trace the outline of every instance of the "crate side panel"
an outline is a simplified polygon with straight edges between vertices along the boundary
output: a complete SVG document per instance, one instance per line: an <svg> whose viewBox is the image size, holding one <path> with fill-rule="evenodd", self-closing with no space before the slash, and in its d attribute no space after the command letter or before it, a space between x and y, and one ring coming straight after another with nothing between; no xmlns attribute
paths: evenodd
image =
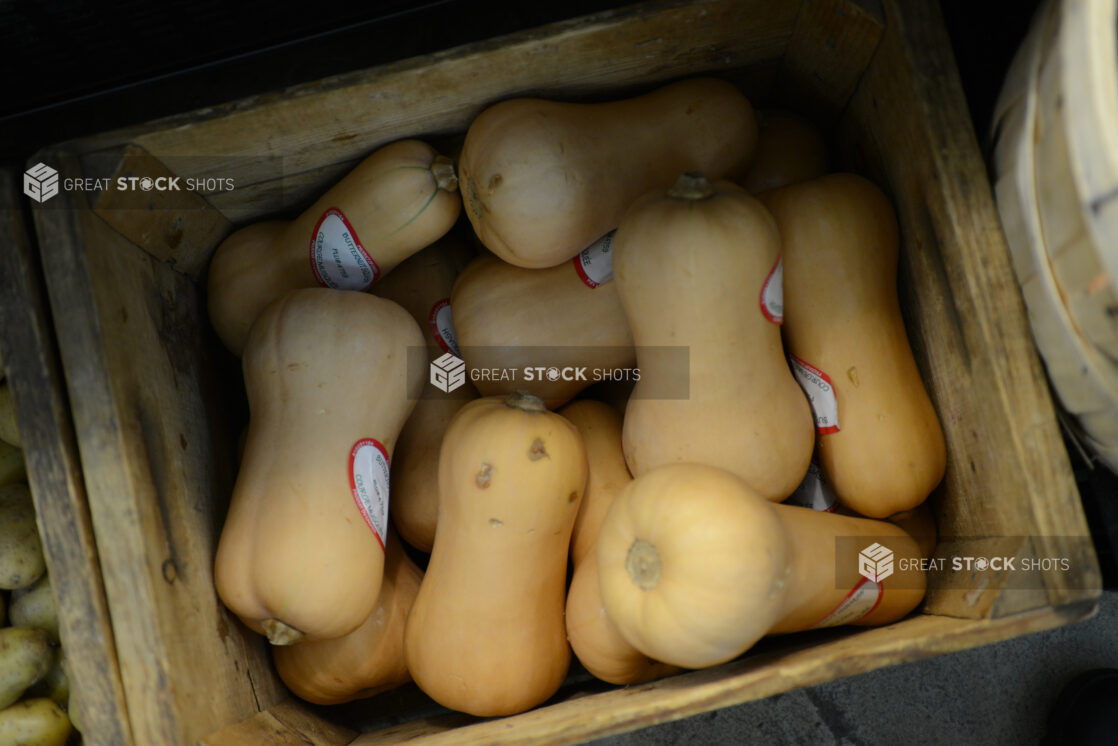
<svg viewBox="0 0 1118 746"><path fill-rule="evenodd" d="M76 240L51 246L44 259L56 270L47 277L75 423L133 734L138 743L177 743L189 741L278 701L282 691L261 640L244 629L218 602L212 578L213 553L231 482L234 426L218 423L223 404L217 391L226 383L210 381L208 371L222 367L205 356L217 345L200 343L206 327L199 289L186 277L124 240L80 202L73 201ZM66 176L79 173L72 157L58 155Z"/></svg>
<svg viewBox="0 0 1118 746"><path fill-rule="evenodd" d="M378 146L400 138L461 132L486 105L514 96L535 95L566 99L591 99L695 74L742 70L776 60L784 53L799 4L775 0L707 0L703 2L650 4L457 48L274 95L245 106L206 113L134 136L135 143L155 156L238 156L238 172L231 175L217 158L198 159L201 171L184 175L194 177L235 177L238 183L250 188L278 178L276 174L300 174L362 157ZM277 205L259 204L259 190L244 189L239 196L254 202L239 204L238 189L223 197L224 208L242 215L277 209Z"/></svg>
<svg viewBox="0 0 1118 746"><path fill-rule="evenodd" d="M0 234L6 248L0 252L0 323L4 359L16 404L28 475L59 618L60 634L67 652L69 674L74 695L72 716L83 725L86 744L126 745L132 742L110 619L73 428L46 301L37 269L38 256L29 238L21 212L12 174L0 172ZM69 241L69 220L60 220L42 234L50 241Z"/></svg>
<svg viewBox="0 0 1118 746"><path fill-rule="evenodd" d="M839 127L851 166L874 177L893 198L901 224L902 252L899 282L911 343L945 431L948 447L948 474L934 498L941 537L1087 537L1087 528L1045 378L1030 337L1025 313L939 10L931 0L886 3L886 34ZM1098 596L1101 589L1097 563L1088 541L1039 540L1049 556L1070 556L1076 571L1045 576L1050 606ZM976 616L999 613L996 603L982 596L996 595L1000 580L992 573L974 578L969 591L930 591L926 608L937 613ZM1012 606L1017 611L1022 595L1015 594Z"/></svg>
<svg viewBox="0 0 1118 746"><path fill-rule="evenodd" d="M306 708L298 700L288 699L271 708L240 722L231 725L200 740L197 746L258 746L265 743L271 746L344 746L352 742L358 735L356 731L331 723Z"/></svg>
<svg viewBox="0 0 1118 746"><path fill-rule="evenodd" d="M1097 609L1092 602L1061 608L1050 608L995 620L972 620L926 615L914 616L896 624L854 632L840 629L809 637L785 638L788 646L769 652L748 655L737 661L644 684L613 688L608 691L574 698L511 717L487 720L462 727L449 727L454 720L439 716L361 735L352 746L383 746L406 743L467 745L492 743L553 745L572 744L659 724L864 672L1008 639L1089 618Z"/></svg>
<svg viewBox="0 0 1118 746"><path fill-rule="evenodd" d="M871 59L883 33L884 20L880 6L875 3L864 5L848 0L813 0L802 5L787 51L782 59L774 90L775 103L790 107L810 117L820 128L829 126L846 105Z"/></svg>

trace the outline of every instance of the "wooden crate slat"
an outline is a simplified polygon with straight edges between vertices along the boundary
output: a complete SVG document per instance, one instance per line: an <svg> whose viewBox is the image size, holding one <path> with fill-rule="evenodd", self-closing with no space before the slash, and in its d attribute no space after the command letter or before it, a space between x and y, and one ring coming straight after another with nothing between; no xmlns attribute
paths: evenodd
<svg viewBox="0 0 1118 746"><path fill-rule="evenodd" d="M73 212L55 209L36 212L41 235L68 234L44 247L44 262L57 270L48 274L48 284L77 431L82 465L113 624L113 632L133 735L137 743L185 743L281 699L282 687L271 670L263 644L237 622L218 601L212 578L214 545L225 505L221 497L231 483L234 427L226 427L221 438L212 412L199 391L208 361L201 342L206 329L197 287L187 278L120 237L73 194L59 194ZM50 154L65 176L78 176L76 160L61 151ZM67 232L53 227L61 215L70 221Z"/></svg>
<svg viewBox="0 0 1118 746"><path fill-rule="evenodd" d="M69 676L80 683L81 695L72 715L87 732L86 744L132 744L132 740L114 644L109 607L105 595L74 434L74 429L38 268L38 255L31 243L21 211L16 175L0 170L0 258L0 345L16 404L28 476L59 617L60 634L68 654Z"/></svg>
<svg viewBox="0 0 1118 746"><path fill-rule="evenodd" d="M949 456L944 486L937 495L937 521L941 535L952 537L1052 536L1047 556L1069 556L1077 569L1074 574L1052 573L1046 578L1050 606L1099 596L1102 581L1089 541L1061 538L1089 536L1044 374L1034 348L985 171L938 7L930 1L887 3L887 33L840 123L844 141L861 145L850 148L853 161L878 178L894 198L902 228L901 284L911 341L946 433ZM967 616L1001 611L961 592L932 590L926 608L929 612ZM984 576L993 596L1001 583L992 571ZM1019 611L1020 593L1012 597L1012 611Z"/></svg>

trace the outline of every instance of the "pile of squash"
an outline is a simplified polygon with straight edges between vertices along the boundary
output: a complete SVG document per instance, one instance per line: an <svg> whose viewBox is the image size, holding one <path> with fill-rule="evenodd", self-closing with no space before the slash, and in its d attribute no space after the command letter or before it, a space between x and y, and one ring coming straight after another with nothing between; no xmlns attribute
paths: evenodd
<svg viewBox="0 0 1118 746"><path fill-rule="evenodd" d="M910 349L897 297L898 225L891 203L869 179L828 170L828 152L818 131L795 113L755 110L738 88L718 79L694 77L630 99L588 105L526 98L497 102L476 116L453 160L418 139L382 146L294 221L263 222L234 231L216 250L208 276L208 304L215 331L242 363L250 413L241 464L217 550L214 579L225 606L271 643L277 671L295 695L323 705L363 698L410 681L447 708L484 717L534 708L559 690L574 657L593 675L613 684L634 683L732 660L766 636L836 625L881 625L900 619L919 605L926 587L917 562L936 540L924 500L943 478L944 437ZM567 375L508 378L483 372L526 368L637 370L630 389L596 397L590 379ZM861 576L836 547L845 540L893 553L892 575ZM442 386L427 383L432 361Z"/></svg>

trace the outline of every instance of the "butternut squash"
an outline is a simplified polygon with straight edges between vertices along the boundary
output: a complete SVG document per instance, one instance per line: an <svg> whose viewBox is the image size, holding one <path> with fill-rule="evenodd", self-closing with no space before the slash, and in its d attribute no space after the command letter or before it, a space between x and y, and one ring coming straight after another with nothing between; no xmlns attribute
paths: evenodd
<svg viewBox="0 0 1118 746"><path fill-rule="evenodd" d="M652 660L628 643L610 620L602 603L599 589L595 547L602 519L617 493L631 481L621 450L621 415L611 406L600 401L580 400L569 404L558 412L578 428L587 452L588 472L586 490L577 515L571 541L572 577L567 596L565 618L568 640L577 658L592 675L608 683L629 684L653 680L677 672L678 668Z"/></svg>
<svg viewBox="0 0 1118 746"><path fill-rule="evenodd" d="M546 408L538 397L519 392L508 397L488 397L472 401L458 412L445 434L439 459L439 514L434 549L405 631L406 661L415 682L426 693L445 707L480 716L501 716L523 711L544 701L558 689L568 669L570 655L563 619L568 543L585 485L587 470L585 449L574 425Z"/></svg>
<svg viewBox="0 0 1118 746"><path fill-rule="evenodd" d="M857 513L840 504L814 459L805 478L790 498L784 501L784 505L792 505L850 516L859 517ZM931 558L937 542L937 530L930 506L925 502L912 509L894 514L884 519L902 529L917 542L922 556Z"/></svg>
<svg viewBox="0 0 1118 746"><path fill-rule="evenodd" d="M842 516L797 507L771 504L732 472L700 464L668 464L634 479L615 499L602 523L597 548L600 591L607 613L625 639L648 656L682 667L700 668L728 661L743 653L766 634L842 624L885 624L911 611L923 596L924 576L919 570L901 569L920 554L913 540L892 524ZM894 554L896 582L885 579L871 588L858 573L860 540L845 537L865 537L866 542L884 543ZM854 575L848 584L836 584L836 558L840 553ZM844 546L856 547L852 555L840 550Z"/></svg>
<svg viewBox="0 0 1118 746"><path fill-rule="evenodd" d="M897 294L899 234L895 213L886 196L871 181L853 174L834 174L765 193L763 200L777 220L784 245L784 280L786 291L784 334L791 360L811 400L818 428L820 467L841 502L861 515L882 518L918 506L942 479L947 455L941 426L923 383L909 343Z"/></svg>
<svg viewBox="0 0 1118 746"><path fill-rule="evenodd" d="M925 556L918 542L894 523L777 504L775 510L793 544L785 581L789 590L781 619L769 630L769 634L788 633L833 626L878 626L898 621L917 607L925 595L926 579L918 561ZM860 554L878 545L883 554L869 553L889 574L876 581L859 574Z"/></svg>
<svg viewBox="0 0 1118 746"><path fill-rule="evenodd" d="M478 396L476 389L468 381L460 388L448 393L426 385L399 437L393 459L391 482L393 523L406 543L428 554L433 546L437 517L437 461L443 435L455 413L470 400ZM424 333L429 360L433 361L447 353L460 354L449 299L455 279L473 256L472 249L455 236L448 235L403 262L377 285L375 294L393 301L405 308L419 324Z"/></svg>
<svg viewBox="0 0 1118 746"><path fill-rule="evenodd" d="M788 368L782 346L780 326L780 239L774 220L757 200L729 181L712 182L700 174L684 174L669 191L649 193L631 207L618 229L614 247L614 279L635 340L640 377L626 408L623 435L624 453L634 477L666 463L692 462L721 467L737 474L767 499L779 501L791 494L806 473L815 443L810 406ZM688 349L688 364L666 365L651 358L650 350L679 345ZM675 397L644 395L645 389L677 392Z"/></svg>
<svg viewBox="0 0 1118 746"><path fill-rule="evenodd" d="M790 111L781 109L759 110L757 114L759 132L755 154L744 176L736 182L748 191L755 194L767 190L819 177L827 173L829 169L829 154L826 144L818 130L802 116Z"/></svg>
<svg viewBox="0 0 1118 746"><path fill-rule="evenodd" d="M398 536L389 529L386 545L384 580L373 611L356 630L339 638L272 647L272 653L277 672L285 684L296 696L315 704L332 705L367 698L409 682L411 678L404 658L404 629L407 617L419 588L423 573L408 557Z"/></svg>
<svg viewBox="0 0 1118 746"><path fill-rule="evenodd" d="M424 383L424 370L407 365L407 349L425 343L416 323L398 304L363 293L320 288L294 290L267 307L250 332L242 362L250 414L244 454L217 549L214 575L220 599L247 625L276 644L340 637L356 629L371 613L382 582L388 501L388 467L397 437L415 402L407 396Z"/></svg>
<svg viewBox="0 0 1118 746"><path fill-rule="evenodd" d="M631 202L650 190L668 188L681 171L702 170L716 177L740 175L754 151L758 129L749 100L731 83L704 77L682 80L635 98L604 103L584 104L521 98L503 101L486 109L469 125L459 163L465 211L481 242L505 262L527 268L552 267L569 260L616 226Z"/></svg>
<svg viewBox="0 0 1118 746"><path fill-rule="evenodd" d="M619 376L630 376L636 358L631 331L609 271L600 271L602 262L609 263L609 236L595 250L568 263L545 269L524 269L486 255L473 260L456 281L451 298L459 340L471 378L482 395L499 395L522 389L541 397L549 408L560 407L596 380L608 371ZM592 260L598 268L586 272Z"/></svg>
<svg viewBox="0 0 1118 746"><path fill-rule="evenodd" d="M251 325L265 306L292 289L318 287L363 291L400 262L445 234L453 225L462 210L453 163L419 140L400 140L375 151L292 222L270 221L241 228L225 239L212 256L207 282L209 318L220 339L236 356L241 354Z"/></svg>

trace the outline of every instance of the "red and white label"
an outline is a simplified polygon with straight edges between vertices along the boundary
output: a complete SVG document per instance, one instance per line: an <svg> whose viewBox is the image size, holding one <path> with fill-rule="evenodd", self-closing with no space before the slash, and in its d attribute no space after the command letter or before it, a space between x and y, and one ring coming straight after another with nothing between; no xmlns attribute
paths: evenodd
<svg viewBox="0 0 1118 746"><path fill-rule="evenodd" d="M823 512L835 512L837 508L837 499L834 493L826 482L820 468L816 463L811 462L804 479L791 496L785 500L784 504L793 505Z"/></svg>
<svg viewBox="0 0 1118 746"><path fill-rule="evenodd" d="M611 280L613 276L613 270L612 247L615 231L611 231L596 241L573 258L573 263L580 278L589 288L595 288Z"/></svg>
<svg viewBox="0 0 1118 746"><path fill-rule="evenodd" d="M853 623L863 618L877 608L883 598L883 585L862 577L858 582L837 606L819 622L810 628L815 629L845 625Z"/></svg>
<svg viewBox="0 0 1118 746"><path fill-rule="evenodd" d="M363 291L375 281L380 273L378 266L361 244L355 230L339 208L330 208L324 212L318 221L312 234L310 246L310 265L317 281L321 286L335 289Z"/></svg>
<svg viewBox="0 0 1118 746"><path fill-rule="evenodd" d="M461 357L454 328L450 303L449 299L442 299L435 303L430 310L428 322L431 332L435 341L444 352L449 352L457 357Z"/></svg>
<svg viewBox="0 0 1118 746"><path fill-rule="evenodd" d="M782 254L777 260L763 284L761 289L759 302L761 310L766 319L775 324L783 324L783 307Z"/></svg>
<svg viewBox="0 0 1118 746"><path fill-rule="evenodd" d="M834 433L839 431L837 398L830 378L825 372L790 354L790 361L794 375L809 400L818 432L822 434Z"/></svg>
<svg viewBox="0 0 1118 746"><path fill-rule="evenodd" d="M352 448L349 458L349 473L351 490L358 509L383 549L386 535L389 504L389 460L385 446L375 439L365 438L356 442Z"/></svg>

